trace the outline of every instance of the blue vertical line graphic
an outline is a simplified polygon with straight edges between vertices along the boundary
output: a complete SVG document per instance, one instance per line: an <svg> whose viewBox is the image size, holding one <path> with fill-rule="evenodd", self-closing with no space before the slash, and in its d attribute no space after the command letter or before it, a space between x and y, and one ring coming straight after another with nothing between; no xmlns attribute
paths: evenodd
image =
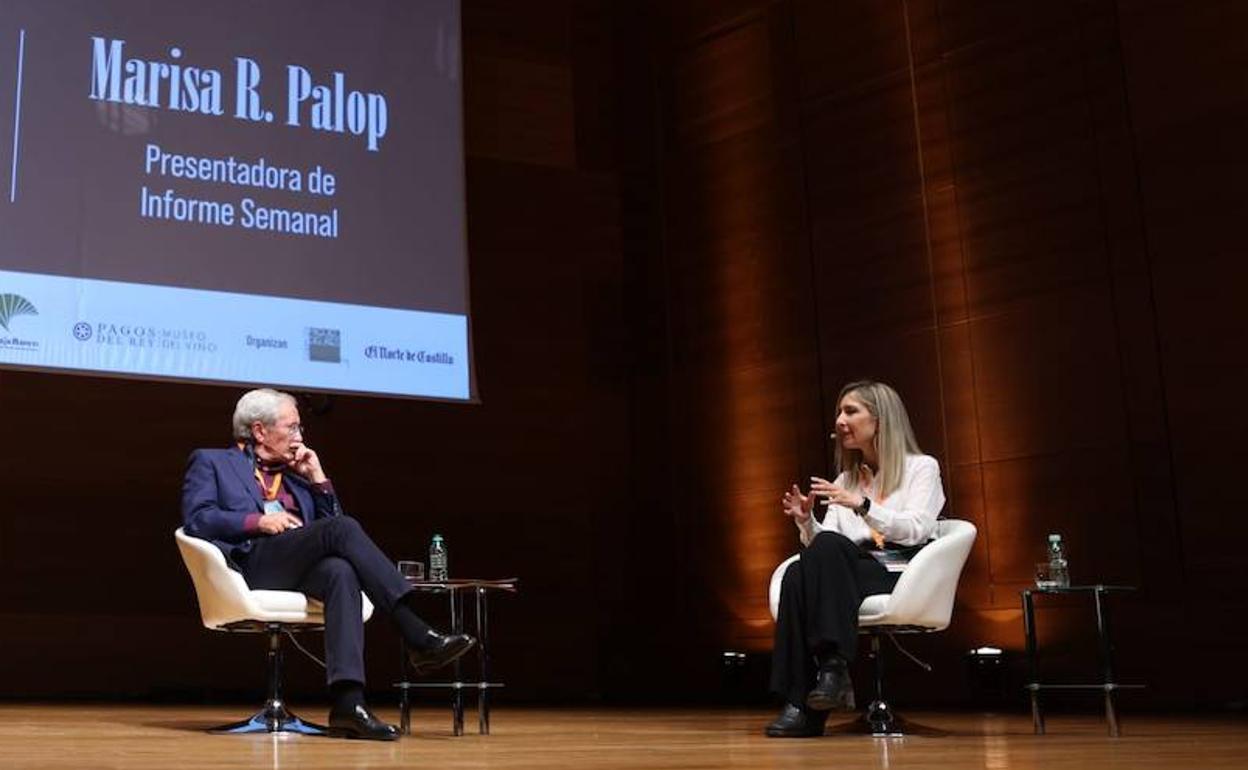
<svg viewBox="0 0 1248 770"><path fill-rule="evenodd" d="M20 29L19 34L19 43L15 102L13 151L11 177L10 202L15 202L17 185L17 172L19 156L20 121L20 112L22 92L24 51L25 29Z"/></svg>

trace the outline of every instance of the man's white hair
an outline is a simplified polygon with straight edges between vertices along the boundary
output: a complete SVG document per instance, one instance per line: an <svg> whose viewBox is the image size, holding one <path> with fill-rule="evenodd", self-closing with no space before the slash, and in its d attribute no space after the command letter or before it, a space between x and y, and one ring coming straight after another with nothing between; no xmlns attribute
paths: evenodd
<svg viewBox="0 0 1248 770"><path fill-rule="evenodd" d="M249 391L238 400L233 416L234 439L241 441L248 441L252 439L251 427L255 421L267 426L275 424L278 417L278 412L285 403L296 404L296 399L287 393L268 388L262 388Z"/></svg>

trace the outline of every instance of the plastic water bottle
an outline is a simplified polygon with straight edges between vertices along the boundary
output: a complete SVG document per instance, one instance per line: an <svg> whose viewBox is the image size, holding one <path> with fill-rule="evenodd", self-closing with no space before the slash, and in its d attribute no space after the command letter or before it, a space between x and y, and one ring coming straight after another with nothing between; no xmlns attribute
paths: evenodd
<svg viewBox="0 0 1248 770"><path fill-rule="evenodd" d="M429 556L430 582L445 582L448 578L448 555L444 540L440 534L434 534L429 549Z"/></svg>
<svg viewBox="0 0 1248 770"><path fill-rule="evenodd" d="M1048 548L1050 571L1050 579L1054 587L1066 588L1070 586L1070 577L1068 563L1060 534L1049 534L1048 539Z"/></svg>

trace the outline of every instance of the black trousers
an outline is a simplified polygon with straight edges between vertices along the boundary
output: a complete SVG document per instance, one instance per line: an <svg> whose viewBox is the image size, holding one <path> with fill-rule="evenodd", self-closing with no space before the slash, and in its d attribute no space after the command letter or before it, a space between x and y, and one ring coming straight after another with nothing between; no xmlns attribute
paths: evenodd
<svg viewBox="0 0 1248 770"><path fill-rule="evenodd" d="M801 554L799 560L789 566L783 577L775 630L771 689L794 706L803 704L817 677L819 656L837 654L851 662L856 654L858 609L863 599L874 594L891 593L900 575L890 572L864 549L838 532L820 532Z"/></svg>
<svg viewBox="0 0 1248 770"><path fill-rule="evenodd" d="M324 603L327 681L331 684L338 681L365 682L363 654L364 640L361 591L382 611L392 615L400 599L412 589L398 573L394 563L380 550L354 518L342 515L316 520L306 525L274 536L258 538L239 565L250 589L298 590Z"/></svg>

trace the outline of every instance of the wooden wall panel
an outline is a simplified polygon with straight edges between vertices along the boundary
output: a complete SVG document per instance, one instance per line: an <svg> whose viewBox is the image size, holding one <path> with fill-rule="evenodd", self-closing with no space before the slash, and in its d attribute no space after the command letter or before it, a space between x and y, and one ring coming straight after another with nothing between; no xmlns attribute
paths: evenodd
<svg viewBox="0 0 1248 770"><path fill-rule="evenodd" d="M1213 581L1218 602L1242 590L1244 560L1209 547L1211 530L1241 540L1233 488L1245 421L1217 395L1236 392L1245 371L1233 342L1244 326L1242 260L1234 256L1243 206L1245 108L1243 9L1234 3L999 3L964 0L823 3L793 0L737 11L737 20L767 16L792 30L793 55L779 60L731 51L732 60L670 72L674 105L666 117L681 146L664 148L663 161L682 168L665 199L668 223L721 209L730 213L717 231L668 225L673 309L691 301L689 272L727 270L729 251L691 262L684 257L730 233L746 209L768 206L774 183L720 205L711 184L747 171L773 140L765 131L737 132L721 164L698 166L685 157L689 144L725 141L724 123L689 121L688 77L700 78L721 103L794 110L802 162L794 174L805 199L776 227L808 227L815 308L807 334L817 345L825 432L837 388L848 379L870 374L898 385L911 409L922 444L942 460L950 500L946 513L975 521L982 531L964 577L954 628L932 644L947 656L966 643L1021 644L1017 590L1028 583L1047 531L1062 531L1069 542L1076 578L1137 583L1142 592L1122 609L1123 635L1181 647L1184 594ZM681 4L666 29L673 60L711 56L728 21L702 4ZM1123 652L1133 672L1155 683L1154 702L1192 703L1197 693L1243 694L1242 681L1201 685L1157 665L1148 643ZM705 338L726 333L716 318L692 311L671 335L687 360L714 372ZM1076 607L1045 610L1048 641L1072 653L1089 643L1087 623ZM792 457L757 462L759 495L769 472L778 491L795 470ZM689 448L735 444L737 425L721 421ZM765 304L766 283L733 283L733 305ZM778 525L768 539L783 543L792 533ZM759 616L745 611L741 626L759 627ZM720 559L754 557L744 546ZM691 464L693 482L710 477ZM706 548L737 547L715 539Z"/></svg>
<svg viewBox="0 0 1248 770"><path fill-rule="evenodd" d="M1242 31L1248 23L1248 8L1237 2L1213 2L1193 5L1162 2L1118 5L1127 98L1135 140L1143 235L1150 269L1153 318L1167 444L1141 447L1141 465L1154 467L1163 485L1141 484L1136 495L1145 511L1157 509L1157 492L1172 494L1178 517L1149 528L1179 555L1152 562L1154 582L1186 604L1185 626L1213 614L1226 620L1215 634L1197 634L1183 641L1183 648L1194 659L1221 664L1226 670L1216 678L1172 676L1200 702L1221 702L1234 692L1241 701L1248 692L1248 677L1232 649L1248 627L1245 594L1248 571L1241 556L1226 556L1224 545L1248 538L1238 477L1246 458L1241 437L1248 428L1248 418L1236 402L1248 383L1242 356L1248 269L1242 257L1241 230L1248 213L1244 182L1248 169L1248 151L1242 138L1248 130L1248 45Z"/></svg>
<svg viewBox="0 0 1248 770"><path fill-rule="evenodd" d="M1248 43L1236 31L1248 24L1248 9L1238 2L1212 2L1190 7L1171 2L1121 8L1124 63L1140 161L1139 178L1153 278L1156 315L1177 495L1185 511L1179 535L1191 585L1210 587L1224 600L1244 583L1242 569L1210 550L1209 533L1236 543L1248 536L1243 517L1235 513L1243 505L1235 471L1246 459L1240 438L1248 424L1242 410L1228 407L1225 397L1242 392L1248 383L1242 363L1243 293L1248 286L1248 271L1242 258L1240 230L1248 212L1244 181L1248 166L1248 152L1242 139L1248 124L1248 84L1242 76L1248 66Z"/></svg>
<svg viewBox="0 0 1248 770"><path fill-rule="evenodd" d="M709 17L690 46L676 46L670 54L670 122L666 122L663 160L665 187L664 240L673 369L669 397L674 404L672 456L677 520L684 533L680 565L682 606L697 630L686 650L696 668L717 661L719 650L743 647L760 650L771 642L764 587L773 567L791 547L791 527L780 513L778 479L796 480L801 461L819 452L818 433L794 432L794 420L811 424L817 402L793 395L792 382L815 380L814 348L803 332L814 309L806 273L810 255L802 223L799 144L792 109L784 107L787 90L774 85L790 54L791 31L768 3L759 3L728 26Z"/></svg>

